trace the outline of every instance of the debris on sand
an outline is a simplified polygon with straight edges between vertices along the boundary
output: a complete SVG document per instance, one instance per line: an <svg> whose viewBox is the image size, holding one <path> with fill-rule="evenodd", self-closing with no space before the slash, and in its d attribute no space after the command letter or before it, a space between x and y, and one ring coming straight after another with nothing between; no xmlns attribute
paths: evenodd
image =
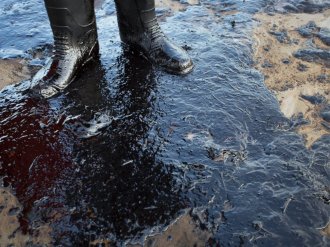
<svg viewBox="0 0 330 247"><path fill-rule="evenodd" d="M303 135L306 141L306 146L309 147L322 136L326 134L330 134L329 130L326 126L327 113L322 113L329 103L330 97L330 88L329 84L330 68L330 49L328 41L330 37L328 28L330 25L330 9L323 12L311 14L304 13L288 14L275 14L271 15L264 13L257 14L256 19L261 23L255 30L254 34L255 44L255 54L256 68L264 74L267 87L274 92L279 102L281 110L286 117L290 119L304 119L304 124L293 124L294 128ZM265 64L271 64L271 66L265 66Z"/></svg>

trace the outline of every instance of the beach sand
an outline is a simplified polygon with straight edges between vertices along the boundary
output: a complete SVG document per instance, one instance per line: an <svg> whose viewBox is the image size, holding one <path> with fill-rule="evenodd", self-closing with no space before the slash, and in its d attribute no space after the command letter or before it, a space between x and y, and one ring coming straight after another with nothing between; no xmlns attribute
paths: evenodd
<svg viewBox="0 0 330 247"><path fill-rule="evenodd" d="M0 60L0 76L1 74L0 81L0 90L7 85L15 83L17 83L23 80L29 79L31 78L31 74L32 72L28 65L27 61L25 59L17 58L13 58L15 59L10 59Z"/></svg>
<svg viewBox="0 0 330 247"><path fill-rule="evenodd" d="M313 20L318 28L325 28L330 27L330 9L322 13L312 14L277 14L271 15L264 13L259 13L255 17L259 24L254 33L255 67L264 74L265 82L267 86L276 96L279 102L281 111L287 118L295 119L299 118L303 124L298 124L296 129L305 139L307 148L322 136L330 133L327 122L320 116L320 112L329 104L330 94L330 75L329 60L324 60L311 59L315 61L302 60L294 55L298 50L313 48L329 52L330 47L323 43L317 36L308 37L304 37L296 30L302 26Z"/></svg>

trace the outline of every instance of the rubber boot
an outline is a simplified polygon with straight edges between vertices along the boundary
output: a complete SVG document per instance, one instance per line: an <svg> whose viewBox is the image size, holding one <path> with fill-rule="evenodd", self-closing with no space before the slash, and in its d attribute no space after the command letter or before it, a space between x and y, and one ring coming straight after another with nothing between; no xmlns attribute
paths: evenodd
<svg viewBox="0 0 330 247"><path fill-rule="evenodd" d="M94 10L94 0L45 0L45 4L53 33L54 41L54 45L53 56L49 62L34 78L32 91L41 95L46 98L52 97L67 87L77 74L81 71L85 64L98 56L99 48L97 38L97 32L95 15Z"/></svg>
<svg viewBox="0 0 330 247"><path fill-rule="evenodd" d="M136 46L142 49L152 63L159 65L165 69L168 72L176 74L188 74L193 68L193 63L186 51L176 45L165 36L158 23L155 12L155 0L115 0L117 10L118 22L120 32L121 40L125 43Z"/></svg>

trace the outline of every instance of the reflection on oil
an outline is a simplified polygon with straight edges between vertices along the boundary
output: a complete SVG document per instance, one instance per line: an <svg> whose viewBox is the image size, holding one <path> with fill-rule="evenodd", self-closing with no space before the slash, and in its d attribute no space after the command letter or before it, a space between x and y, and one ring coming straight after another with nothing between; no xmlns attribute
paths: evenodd
<svg viewBox="0 0 330 247"><path fill-rule="evenodd" d="M38 200L45 198L50 197L54 194L52 190L54 185L61 175L72 165L70 157L71 150L68 133L62 132L63 124L63 117L54 115L49 106L43 102L21 96L13 100L6 98L2 101L0 114L1 124L1 128L0 133L1 137L0 146L1 153L0 158L0 173L3 179L3 184L5 187L12 186L18 199L23 205L23 210L20 219L22 229L25 234L28 230L28 215ZM51 203L47 207L56 207L56 205Z"/></svg>
<svg viewBox="0 0 330 247"><path fill-rule="evenodd" d="M84 137L74 150L77 161L76 173L69 178L71 182L66 196L69 205L73 209L70 223L77 227L70 237L70 241L80 245L102 238L115 241L116 237L124 240L130 237L138 237L144 229L169 222L184 205L180 195L174 191L175 183L170 172L171 167L167 167L156 157L159 150L159 144L158 137L150 134L158 115L156 101L156 78L150 64L141 56L134 55L131 50L127 50L118 59L116 63L118 74L114 76L112 81L107 81L104 76L105 72L101 65L93 68L91 72L78 80L72 87L79 89L70 93L66 104L72 106L67 111L73 114L80 113L78 126L75 130L79 138L81 131L85 133L91 132L89 122L94 122L97 114L100 128L90 133L88 138ZM107 83L111 83L110 91L105 90Z"/></svg>
<svg viewBox="0 0 330 247"><path fill-rule="evenodd" d="M95 240L106 239L115 242L134 237L138 240L146 229L168 223L186 206L177 189L171 174L171 166L164 166L163 162L157 159L161 143L156 131L152 131L160 113L157 109L157 80L151 65L142 56L124 48L124 52L115 63L117 74L112 76L112 81L106 80L106 72L99 61L87 69L86 73L74 83L65 98L61 97L48 101L31 99L20 95L10 103L6 102L1 114L3 139L0 144L3 151L1 158L1 173L4 177L4 185L13 187L19 200L23 205L21 228L26 233L33 230L28 222L50 222L55 244L65 244L86 245Z"/></svg>

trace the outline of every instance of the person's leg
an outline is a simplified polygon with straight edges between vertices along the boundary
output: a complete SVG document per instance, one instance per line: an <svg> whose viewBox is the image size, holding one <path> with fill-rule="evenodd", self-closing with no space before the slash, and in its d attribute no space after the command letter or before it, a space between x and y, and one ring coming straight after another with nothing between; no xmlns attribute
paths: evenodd
<svg viewBox="0 0 330 247"><path fill-rule="evenodd" d="M161 30L156 18L155 9L155 0L115 0L118 16L118 22L120 31L120 35L123 42L128 44L137 46L142 49L153 63L159 65L169 72L177 74L185 74L190 72L193 68L193 64L186 51L176 45L167 38Z"/></svg>
<svg viewBox="0 0 330 247"><path fill-rule="evenodd" d="M94 9L94 0L45 0L45 4L50 22L54 38L54 48L53 55L50 61L33 79L35 85L32 89L34 92L40 94L44 97L50 97L67 87L86 63L92 59L98 56L98 47L96 23Z"/></svg>

